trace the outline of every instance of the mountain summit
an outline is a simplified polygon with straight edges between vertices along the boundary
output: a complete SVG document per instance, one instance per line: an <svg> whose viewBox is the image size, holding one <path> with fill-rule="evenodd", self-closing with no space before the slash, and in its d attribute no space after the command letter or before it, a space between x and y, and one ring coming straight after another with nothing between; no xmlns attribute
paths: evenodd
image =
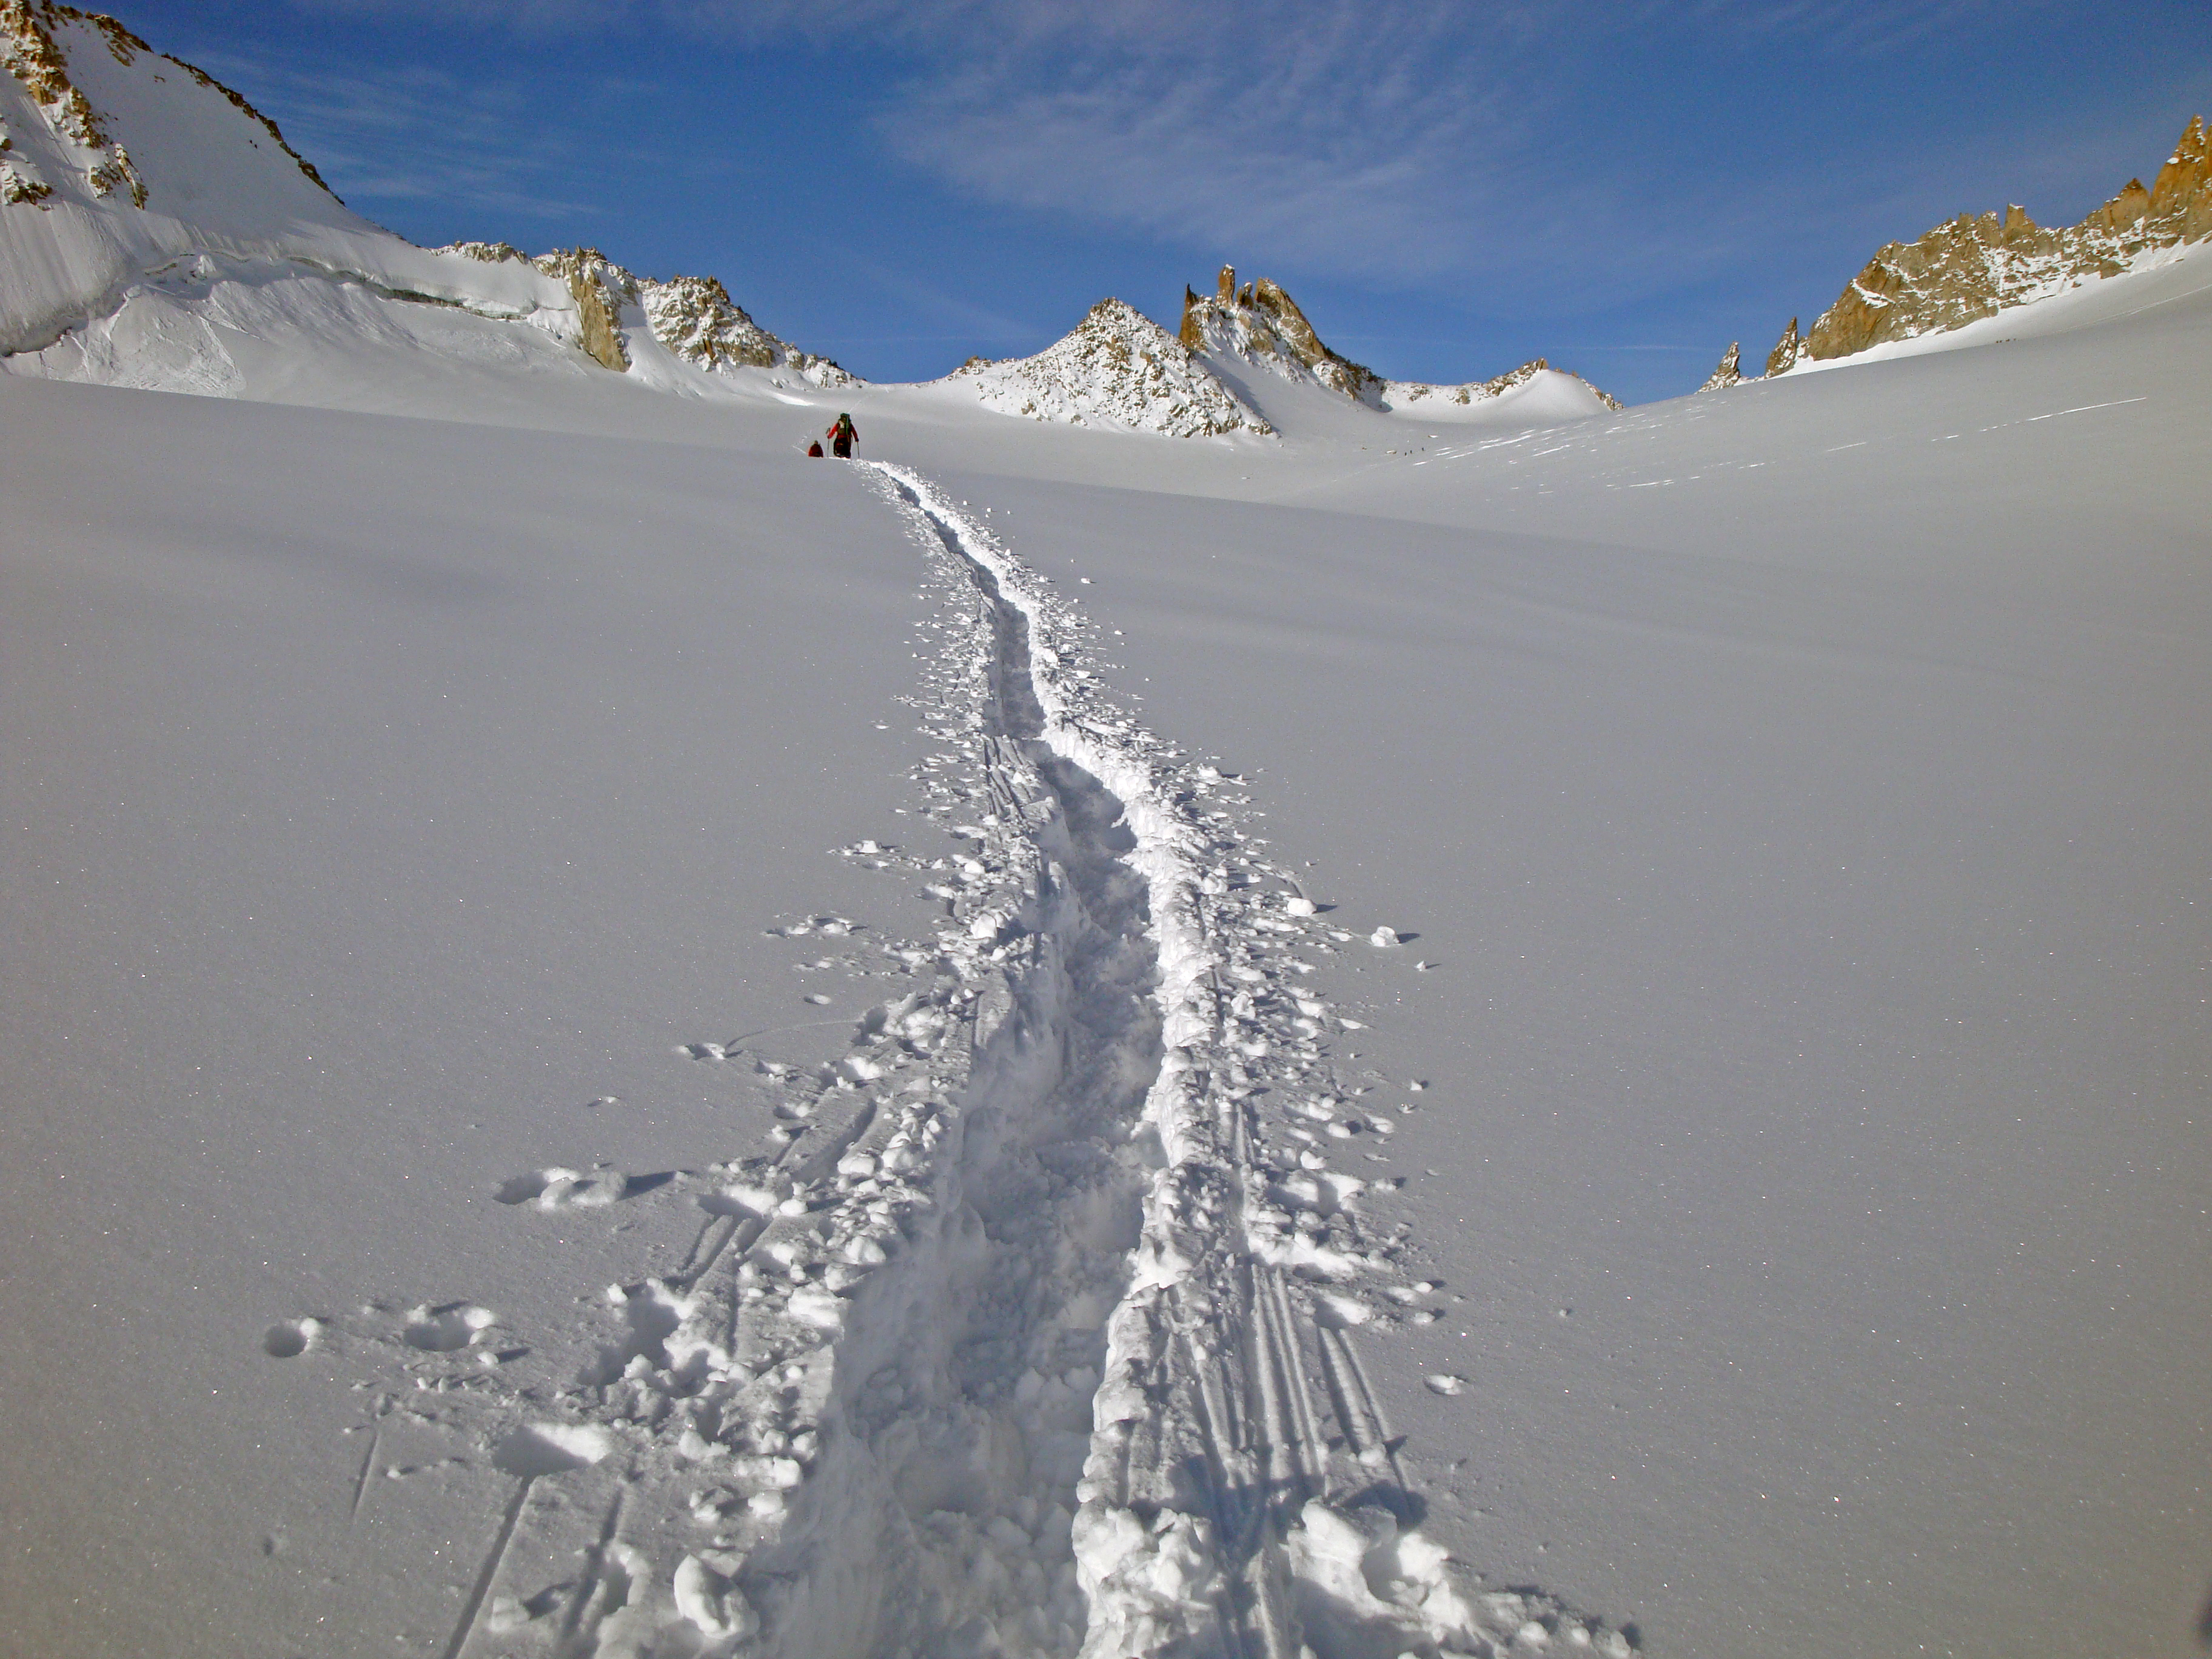
<svg viewBox="0 0 2212 1659"><path fill-rule="evenodd" d="M1292 298L1275 283L1260 277L1238 288L1235 267L1224 264L1218 275L1218 296L1203 299L1187 287L1179 337L1186 349L1234 358L1265 368L1287 380L1316 384L1354 399L1378 404L1385 383L1381 375L1328 348Z"/></svg>

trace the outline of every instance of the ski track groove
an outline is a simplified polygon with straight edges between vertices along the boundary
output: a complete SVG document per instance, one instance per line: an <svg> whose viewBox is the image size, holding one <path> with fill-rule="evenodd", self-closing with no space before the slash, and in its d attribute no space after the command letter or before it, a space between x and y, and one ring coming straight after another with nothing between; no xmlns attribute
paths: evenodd
<svg viewBox="0 0 2212 1659"><path fill-rule="evenodd" d="M1391 1311L1361 1293L1403 1250L1362 1228L1358 1181L1329 1167L1327 1149L1372 1125L1330 1060L1331 1022L1293 951L1334 950L1301 884L1244 827L1241 781L1149 732L1106 691L1085 619L928 481L897 465L855 463L925 548L939 609L921 628L924 685L912 702L941 750L917 766L918 837L940 828L967 851L846 848L920 877L945 908L933 941L868 944L904 990L857 1017L844 1058L807 1066L746 1047L771 1030L685 1048L693 1059L750 1064L775 1101L775 1148L669 1182L708 1212L663 1276L608 1288L596 1360L553 1390L507 1384L483 1349L407 1356L414 1387L443 1397L444 1422L528 1449L445 1653L544 1659L1303 1659L1531 1654L1559 1638L1619 1659L1629 1644L1536 1593L1469 1593L1424 1537L1382 1408L1346 1326ZM544 1171L538 1207L620 1200L625 1177ZM849 938L845 919L817 917L776 931ZM353 1494L356 1515L382 1440L380 1413ZM527 1597L493 1593L535 1573L550 1581Z"/></svg>

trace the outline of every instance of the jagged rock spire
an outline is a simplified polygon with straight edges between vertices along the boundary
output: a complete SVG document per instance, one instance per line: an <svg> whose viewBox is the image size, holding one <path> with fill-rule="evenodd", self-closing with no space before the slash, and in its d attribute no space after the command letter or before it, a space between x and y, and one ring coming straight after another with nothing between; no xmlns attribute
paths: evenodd
<svg viewBox="0 0 2212 1659"><path fill-rule="evenodd" d="M1765 372L1770 378L1785 373L1796 364L1802 348L1797 318L1793 317L1776 345L1770 353L1766 361Z"/></svg>
<svg viewBox="0 0 2212 1659"><path fill-rule="evenodd" d="M1698 390L1702 392L1723 390L1739 384L1742 378L1740 367L1740 342L1735 342L1729 346L1706 381Z"/></svg>

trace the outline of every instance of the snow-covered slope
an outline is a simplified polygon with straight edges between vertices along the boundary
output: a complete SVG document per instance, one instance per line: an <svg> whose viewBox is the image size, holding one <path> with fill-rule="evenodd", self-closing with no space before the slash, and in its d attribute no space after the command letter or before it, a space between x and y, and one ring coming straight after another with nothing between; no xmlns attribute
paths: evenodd
<svg viewBox="0 0 2212 1659"><path fill-rule="evenodd" d="M793 458L780 404L665 398L627 375L483 363L581 434L224 404L8 380L4 894L27 953L9 959L0 1200L19 1220L0 1480L70 1501L12 1521L0 1595L29 1653L823 1654L1164 1652L1206 1643L1327 1659L1613 1649L1608 1629L1523 1584L1635 1625L1653 1653L1973 1651L2086 1619L2112 1652L2185 1653L2203 1556L2187 1530L2203 1348L2192 919L2203 771L2192 764L2206 488L2185 417L2212 344L2203 295L2098 328L1396 454L1308 437L1183 445L961 407L864 416L881 473ZM455 388L399 380L383 395L422 416Z"/></svg>
<svg viewBox="0 0 2212 1659"><path fill-rule="evenodd" d="M1396 410L1225 349L1178 361L1125 309L1037 357L921 388L838 384L706 285L649 284L592 251L397 250L301 179L297 222L452 283L452 304L240 232L131 277L123 304L9 366L234 392L221 403L0 375L0 1204L10 1217L0 1421L0 1647L29 1655L421 1654L447 1659L1182 1659L2034 1652L2052 1630L2111 1655L2184 1655L2203 1590L2203 1009L2208 477L2197 455L2212 299L2184 256L1941 337L2136 296L2067 331L1565 422L1564 375ZM0 232L37 247L55 201L134 235L193 174L155 165L150 116L0 208ZM58 7L33 19L81 60L209 90ZM1283 420L1162 441L1205 415L1206 375ZM848 404L869 459L848 467L794 452ZM252 156L258 128L222 99L207 131Z"/></svg>
<svg viewBox="0 0 2212 1659"><path fill-rule="evenodd" d="M971 392L985 408L1039 420L1182 436L1212 436L1233 431L1270 432L1265 420L1246 407L1175 337L1121 301L1103 299L1067 336L1034 356L994 362L973 358L944 384Z"/></svg>

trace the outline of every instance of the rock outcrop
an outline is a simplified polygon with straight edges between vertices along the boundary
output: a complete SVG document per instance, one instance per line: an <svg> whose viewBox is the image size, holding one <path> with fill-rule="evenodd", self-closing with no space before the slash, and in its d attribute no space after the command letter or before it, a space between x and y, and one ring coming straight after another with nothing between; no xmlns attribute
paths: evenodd
<svg viewBox="0 0 2212 1659"><path fill-rule="evenodd" d="M945 382L970 386L988 408L1039 420L1190 437L1212 436L1241 430L1267 434L1273 429L1199 362L1186 344L1117 298L1101 300L1068 335L1034 356L994 362L974 356Z"/></svg>
<svg viewBox="0 0 2212 1659"><path fill-rule="evenodd" d="M2202 117L2191 120L2174 151L2148 189L2136 179L2075 227L2041 228L2017 204L2000 214L1960 215L1909 242L1883 246L1805 335L1804 356L1817 361L1848 356L1876 344L1940 332L2137 267L2148 257L2212 236L2212 147Z"/></svg>
<svg viewBox="0 0 2212 1659"><path fill-rule="evenodd" d="M580 337L578 343L586 354L611 370L625 373L631 365L621 325L623 305L640 302L636 281L594 248L580 247L544 254L529 262L546 275L564 280L575 305Z"/></svg>
<svg viewBox="0 0 2212 1659"><path fill-rule="evenodd" d="M747 368L787 372L813 385L829 389L858 384L858 380L828 358L801 350L759 326L731 297L719 279L678 276L664 282L641 280L636 285L644 313L656 340L679 359L711 371Z"/></svg>
<svg viewBox="0 0 2212 1659"><path fill-rule="evenodd" d="M678 276L665 281L638 277L592 247L558 250L531 258L505 242L464 241L437 250L489 264L519 263L564 282L576 309L577 344L586 355L617 373L632 367L623 317L626 307L641 316L656 342L678 360L714 373L756 368L776 372L820 387L833 388L863 383L826 357L804 351L763 329L732 301L724 284L716 278Z"/></svg>
<svg viewBox="0 0 2212 1659"><path fill-rule="evenodd" d="M148 49L112 19L90 16L71 9L21 0L0 0L0 64L24 88L55 142L70 153L93 196L104 198L121 189L139 209L146 206L146 189L126 149L110 137L102 118L72 81L65 58L54 41L52 29L59 22L83 21L99 27L118 60L128 64L131 52ZM0 202L46 204L54 185L15 146L14 135L0 131Z"/></svg>
<svg viewBox="0 0 2212 1659"><path fill-rule="evenodd" d="M1707 392L1723 390L1739 384L1742 379L1740 365L1740 342L1731 343L1699 392Z"/></svg>

